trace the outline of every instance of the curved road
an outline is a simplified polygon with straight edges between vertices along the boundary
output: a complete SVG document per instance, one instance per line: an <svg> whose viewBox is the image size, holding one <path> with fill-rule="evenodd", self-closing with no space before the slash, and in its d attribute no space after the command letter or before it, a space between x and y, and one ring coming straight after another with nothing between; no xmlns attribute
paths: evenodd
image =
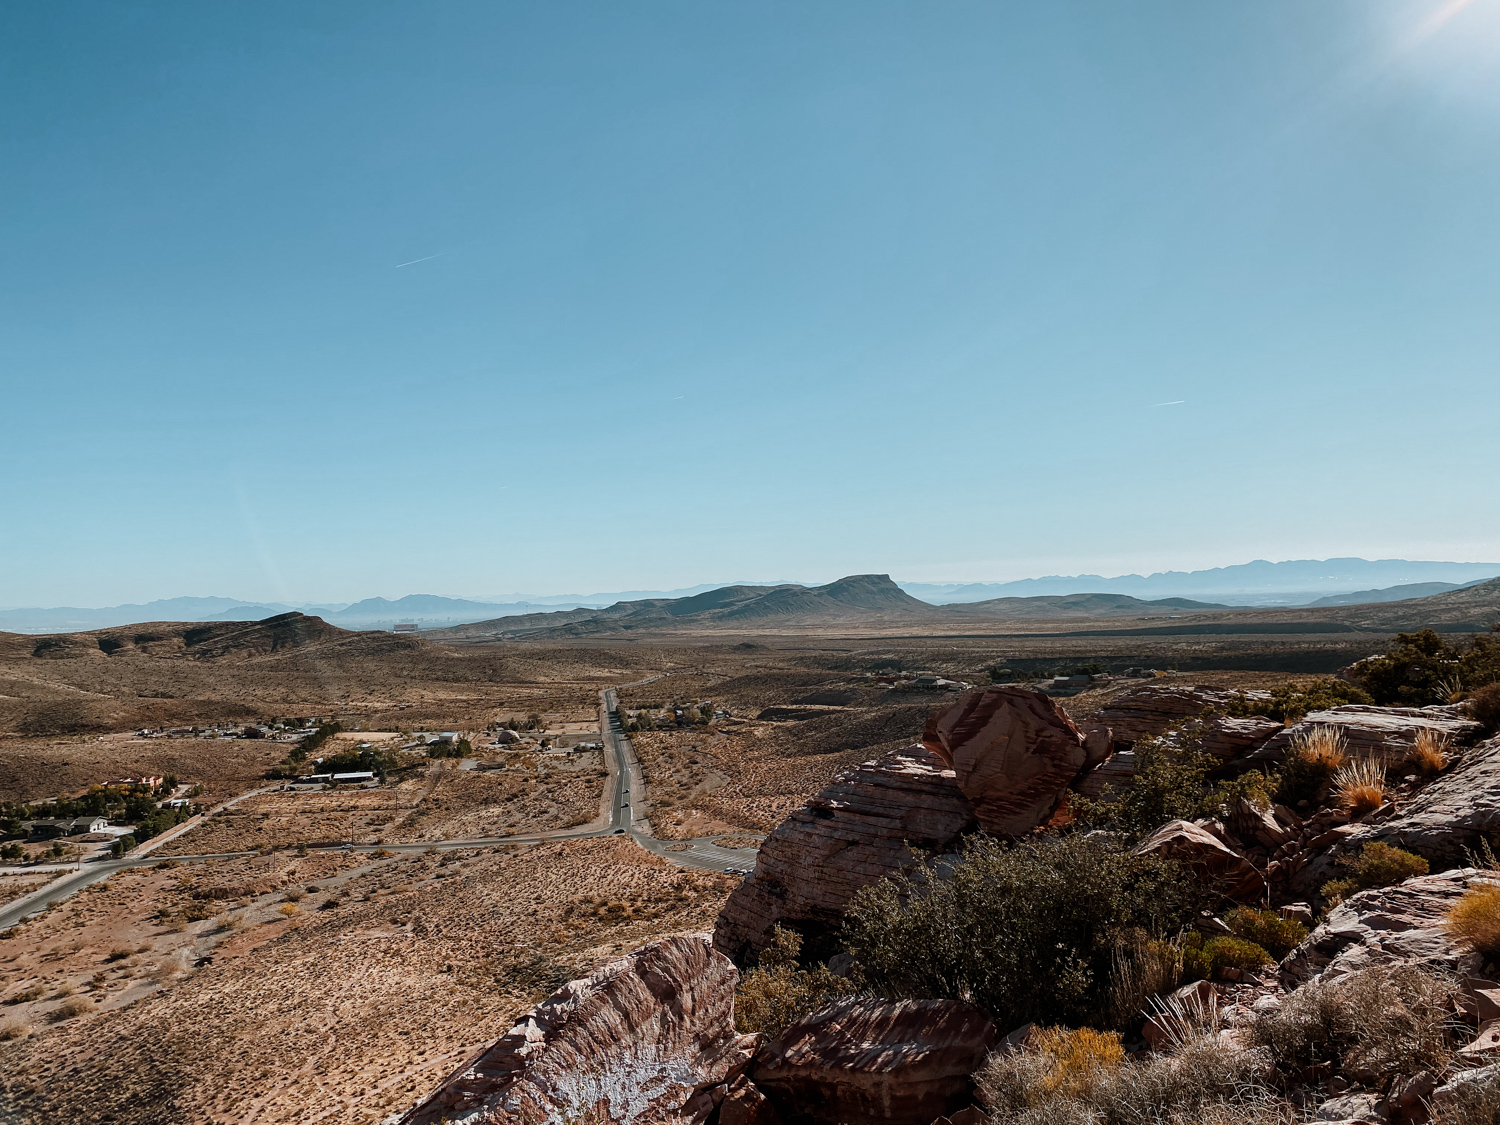
<svg viewBox="0 0 1500 1125"><path fill-rule="evenodd" d="M620 720L617 694L614 688L601 691L600 726L611 784L604 828L568 829L538 834L483 837L438 841L332 846L313 850L332 851L408 853L603 837L609 835L626 835L646 850L680 866L717 871L754 867L755 851L720 848L710 840L663 841L635 828L638 819L635 798L641 784L640 763ZM96 861L0 908L0 931L10 927L118 871L164 862L145 853L203 822L207 816L258 793L272 791L273 787L243 794L149 842L129 858ZM242 851L168 857L180 863L251 856L258 852Z"/></svg>

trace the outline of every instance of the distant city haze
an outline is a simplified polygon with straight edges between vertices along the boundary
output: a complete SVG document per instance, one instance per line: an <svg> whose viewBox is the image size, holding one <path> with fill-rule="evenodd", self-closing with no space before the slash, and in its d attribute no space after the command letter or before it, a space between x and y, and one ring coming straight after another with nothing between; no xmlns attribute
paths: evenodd
<svg viewBox="0 0 1500 1125"><path fill-rule="evenodd" d="M194 594L293 606L429 593L475 597L691 587L717 577L789 576L811 584L867 572L933 585L1200 570L1261 558L1500 560L1500 4L1412 0L911 5L883 0L524 4L453 0L438 4L55 0L6 6L0 112L5 148L0 280L0 604L110 607Z"/></svg>

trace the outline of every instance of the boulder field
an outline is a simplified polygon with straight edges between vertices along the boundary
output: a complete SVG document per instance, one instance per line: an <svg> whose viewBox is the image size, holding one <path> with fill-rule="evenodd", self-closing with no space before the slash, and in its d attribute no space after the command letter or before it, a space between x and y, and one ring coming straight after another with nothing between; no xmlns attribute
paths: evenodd
<svg viewBox="0 0 1500 1125"><path fill-rule="evenodd" d="M778 924L801 932L804 954L827 958L846 904L857 891L927 855L954 852L967 832L1014 839L1063 820L1070 794L1130 785L1137 744L1227 703L1224 692L1152 685L1116 700L1096 724L1080 727L1047 695L1013 687L974 690L931 717L921 742L848 770L779 826L761 847L755 871L730 895L713 932L658 940L561 989L399 1119L401 1125L519 1125L523 1122L619 1122L625 1125L979 1125L972 1078L991 1051L1023 1050L1029 1030L997 1028L983 1011L955 1000L836 999L791 1024L772 1040L735 1033L733 1009L739 964L750 964ZM1478 1031L1458 1055L1471 1067L1500 1062L1500 985L1484 978L1485 959L1454 942L1443 921L1465 889L1498 876L1469 867L1464 857L1500 831L1500 737L1472 746L1479 729L1452 708L1397 709L1349 706L1314 713L1290 728L1259 718L1206 720L1200 744L1232 774L1280 757L1298 734L1332 726L1362 752L1391 764L1403 762L1422 730L1442 736L1452 759L1434 778L1407 777L1394 800L1359 818L1333 808L1296 810L1236 800L1220 818L1169 822L1138 845L1196 870L1234 901L1283 907L1283 915L1311 920L1319 886L1342 870L1339 860L1367 842L1392 843L1429 857L1435 873L1353 894L1334 908L1265 980L1232 969L1227 980L1186 985L1187 999L1169 997L1147 1028L1146 1042L1170 1051L1175 1011L1220 1011L1228 1033L1277 1008L1289 991L1383 965L1421 965L1462 981L1463 1015ZM1319 1104L1319 1118L1415 1122L1481 1071L1418 1075L1379 1092L1349 1092Z"/></svg>

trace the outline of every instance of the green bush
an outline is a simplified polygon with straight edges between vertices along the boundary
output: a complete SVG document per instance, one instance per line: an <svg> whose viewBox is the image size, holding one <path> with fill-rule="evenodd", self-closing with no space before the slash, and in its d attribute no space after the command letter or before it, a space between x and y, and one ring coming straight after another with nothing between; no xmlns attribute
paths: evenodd
<svg viewBox="0 0 1500 1125"><path fill-rule="evenodd" d="M1378 704L1418 706L1448 702L1455 692L1474 691L1500 680L1500 633L1473 635L1463 645L1455 645L1430 628L1411 634L1399 634L1384 656L1362 661L1354 667L1354 675Z"/></svg>
<svg viewBox="0 0 1500 1125"><path fill-rule="evenodd" d="M1197 818L1203 803L1204 777L1213 761L1193 744L1178 748L1161 738L1138 743L1136 766L1131 787L1118 795L1106 794L1106 799L1097 801L1080 796L1071 799L1070 807L1078 821L1086 825L1121 832L1133 840L1141 839L1172 820Z"/></svg>
<svg viewBox="0 0 1500 1125"><path fill-rule="evenodd" d="M1352 894L1363 890L1398 884L1411 877L1428 874L1429 868L1428 861L1419 855L1379 842L1365 844L1357 856L1343 857L1338 861L1340 866L1349 870L1349 876L1324 883L1320 893L1334 906Z"/></svg>
<svg viewBox="0 0 1500 1125"><path fill-rule="evenodd" d="M1297 722L1308 713L1348 704L1369 704L1373 702L1372 697L1355 685L1337 679L1321 679L1303 684L1286 683L1271 689L1269 700L1252 699L1243 694L1226 709L1226 713L1233 717L1265 716L1288 724Z"/></svg>
<svg viewBox="0 0 1500 1125"><path fill-rule="evenodd" d="M847 909L844 936L868 988L888 998L961 998L988 1010L1001 1026L1013 1027L1028 1021L1050 1024L1096 1024L1110 997L1119 935L1135 930L1157 938L1177 933L1202 904L1202 888L1171 863L1152 856L1135 856L1116 842L1080 835L1028 839L1008 846L983 836L973 839L942 879L926 866L859 890Z"/></svg>
<svg viewBox="0 0 1500 1125"><path fill-rule="evenodd" d="M1308 936L1308 929L1296 920L1284 918L1274 911L1249 907L1237 907L1229 912L1225 920L1236 935L1260 946L1275 960L1280 961Z"/></svg>
<svg viewBox="0 0 1500 1125"><path fill-rule="evenodd" d="M1254 942L1236 936L1220 936L1205 940L1201 933L1190 931L1181 938L1183 972L1182 980L1189 981L1211 978L1218 970L1229 968L1253 970L1275 961L1266 950Z"/></svg>
<svg viewBox="0 0 1500 1125"><path fill-rule="evenodd" d="M771 944L761 952L758 966L743 974L735 999L735 1026L740 1033L758 1032L772 1039L793 1022L817 1009L829 1000L854 993L855 987L849 980L836 976L824 965L817 965L808 970L799 969L797 960L801 947L801 935L777 925L773 930Z"/></svg>

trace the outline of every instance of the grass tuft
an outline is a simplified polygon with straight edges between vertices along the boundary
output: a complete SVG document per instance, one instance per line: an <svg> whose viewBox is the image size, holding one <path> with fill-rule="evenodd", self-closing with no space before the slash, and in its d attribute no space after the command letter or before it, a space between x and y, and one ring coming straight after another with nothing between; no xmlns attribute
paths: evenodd
<svg viewBox="0 0 1500 1125"><path fill-rule="evenodd" d="M1446 928L1450 934L1488 957L1500 956L1500 886L1492 883L1478 883L1469 888L1449 912L1446 919Z"/></svg>
<svg viewBox="0 0 1500 1125"><path fill-rule="evenodd" d="M1424 774L1438 773L1447 767L1451 759L1446 738L1430 730L1421 730L1417 735L1408 760Z"/></svg>
<svg viewBox="0 0 1500 1125"><path fill-rule="evenodd" d="M1384 765L1374 759L1366 758L1349 762L1337 770L1332 777L1333 791L1337 803L1356 817L1378 809L1384 803L1386 789Z"/></svg>

